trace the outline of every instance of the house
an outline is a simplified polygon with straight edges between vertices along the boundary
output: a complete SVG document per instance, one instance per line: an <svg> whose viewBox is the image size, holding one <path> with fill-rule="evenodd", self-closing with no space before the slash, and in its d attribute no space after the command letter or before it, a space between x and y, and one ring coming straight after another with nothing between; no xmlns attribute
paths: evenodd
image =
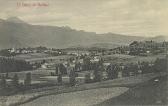
<svg viewBox="0 0 168 106"><path fill-rule="evenodd" d="M136 41L132 42L129 46L130 50L130 53L128 54L135 55L141 55L145 56L149 55L156 54L160 53L165 52L166 47L167 43L163 42L157 42L150 40L152 41L148 41L140 42Z"/></svg>
<svg viewBox="0 0 168 106"><path fill-rule="evenodd" d="M118 78L122 78L123 74L122 76L122 71L119 71L118 74Z"/></svg>
<svg viewBox="0 0 168 106"><path fill-rule="evenodd" d="M10 53L13 53L17 50L14 48L12 48L8 50Z"/></svg>
<svg viewBox="0 0 168 106"><path fill-rule="evenodd" d="M94 56L91 60L90 58L90 62L93 63L98 63L100 60L98 56Z"/></svg>
<svg viewBox="0 0 168 106"><path fill-rule="evenodd" d="M55 63L45 63L41 65L41 68L46 69L51 68L55 68Z"/></svg>

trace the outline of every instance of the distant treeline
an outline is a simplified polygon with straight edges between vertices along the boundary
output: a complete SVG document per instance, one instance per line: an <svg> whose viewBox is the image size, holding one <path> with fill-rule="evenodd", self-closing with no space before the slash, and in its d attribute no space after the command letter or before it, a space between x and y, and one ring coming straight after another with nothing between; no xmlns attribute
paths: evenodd
<svg viewBox="0 0 168 106"><path fill-rule="evenodd" d="M33 69L32 65L31 65L28 63L22 60L16 60L12 58L0 58L0 73L7 72L16 72L29 70Z"/></svg>
<svg viewBox="0 0 168 106"><path fill-rule="evenodd" d="M0 50L0 56L7 56L5 57L15 56L17 54L15 53L10 53L8 49L2 49L4 50Z"/></svg>

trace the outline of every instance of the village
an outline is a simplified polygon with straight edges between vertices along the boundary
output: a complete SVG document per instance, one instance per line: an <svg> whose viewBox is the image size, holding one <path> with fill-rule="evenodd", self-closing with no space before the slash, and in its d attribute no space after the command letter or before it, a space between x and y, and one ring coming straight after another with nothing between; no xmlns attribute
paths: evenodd
<svg viewBox="0 0 168 106"><path fill-rule="evenodd" d="M164 0L6 0L0 0L0 55L0 106L118 106L122 105L135 106L157 105L156 106L168 105L168 29L167 19L168 5L168 1Z"/></svg>
<svg viewBox="0 0 168 106"><path fill-rule="evenodd" d="M2 56L1 58L13 59L18 61L22 61L26 62L26 65L29 64L29 67L22 70L14 70L16 69L10 70L5 70L6 72L1 71L1 78L5 78L5 83L12 83L12 80L16 79L18 84L25 85L27 79L30 80L28 85L33 87L31 88L36 88L37 86L42 87L54 85L68 85L75 86L86 83L91 83L113 79L125 77L134 76L142 74L157 72L163 71L165 66L164 65L165 64L163 60L165 59L167 47L168 42L163 42L157 43L153 41L138 42L134 41L128 46L120 47L108 50L100 48L94 50L78 49L49 49L45 47L29 48L22 48L16 49L14 48L10 49L6 49L8 56ZM159 64L162 64L163 66L158 69L154 68ZM3 54L4 50L3 49L0 53Z"/></svg>

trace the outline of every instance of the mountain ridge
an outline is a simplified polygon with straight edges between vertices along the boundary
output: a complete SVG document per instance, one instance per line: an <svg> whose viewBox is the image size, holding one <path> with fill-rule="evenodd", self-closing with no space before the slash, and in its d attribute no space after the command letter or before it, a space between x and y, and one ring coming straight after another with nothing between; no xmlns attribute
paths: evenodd
<svg viewBox="0 0 168 106"><path fill-rule="evenodd" d="M121 45L125 45L130 43L133 41L141 41L146 39L148 38L142 37L133 36L129 36L118 34L110 33L98 34L94 32L87 32L82 30L78 30L72 29L69 27L48 26L36 25L32 25L21 20L17 18L15 19L17 20L9 21L3 20L1 21L0 19L0 49L7 48L16 47L14 48L25 47L44 46L56 48L66 48L78 45L84 46L88 46L96 44L101 44L109 43L116 46L116 44L120 46ZM20 21L22 22L18 22L18 20Z"/></svg>
<svg viewBox="0 0 168 106"><path fill-rule="evenodd" d="M10 17L6 19L6 21L16 23L27 23L25 22L24 21L17 17Z"/></svg>

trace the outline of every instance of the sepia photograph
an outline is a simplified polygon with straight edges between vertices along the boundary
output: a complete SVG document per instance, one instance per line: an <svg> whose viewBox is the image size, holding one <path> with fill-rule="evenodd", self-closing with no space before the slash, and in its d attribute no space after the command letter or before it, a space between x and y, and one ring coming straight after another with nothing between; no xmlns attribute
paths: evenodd
<svg viewBox="0 0 168 106"><path fill-rule="evenodd" d="M0 106L168 106L168 20L168 0L0 0Z"/></svg>

